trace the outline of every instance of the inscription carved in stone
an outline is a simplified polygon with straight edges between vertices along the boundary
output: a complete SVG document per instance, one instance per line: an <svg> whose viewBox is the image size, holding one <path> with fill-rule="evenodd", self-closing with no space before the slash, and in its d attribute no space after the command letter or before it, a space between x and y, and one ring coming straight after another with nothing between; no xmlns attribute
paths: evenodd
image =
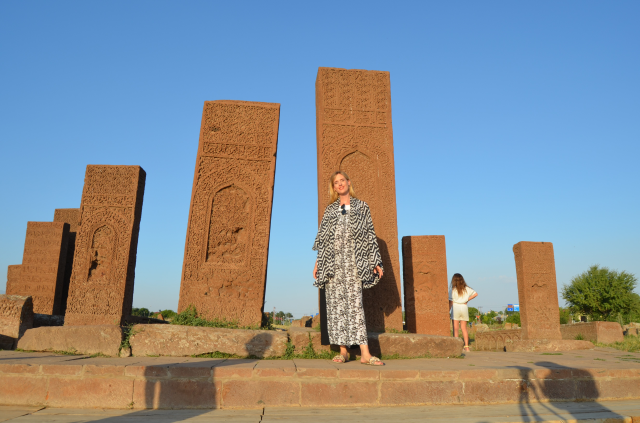
<svg viewBox="0 0 640 423"><path fill-rule="evenodd" d="M446 336L450 336L451 325L448 304L448 283L445 240L445 236L404 236L402 240L405 310L405 319L407 330L412 333Z"/></svg>
<svg viewBox="0 0 640 423"><path fill-rule="evenodd" d="M185 248L179 304L179 312L193 305L203 316L237 321L242 325L257 325L261 323L266 282L266 276L280 108L279 104L238 101L208 101L204 106Z"/></svg>
<svg viewBox="0 0 640 423"><path fill-rule="evenodd" d="M11 284L11 288L7 287L7 295L32 296L34 313L45 314L60 314L62 309L62 295L64 274L66 261L67 239L70 225L60 222L28 222L22 263L20 267L18 284Z"/></svg>
<svg viewBox="0 0 640 423"><path fill-rule="evenodd" d="M54 222L61 222L69 224L69 230L66 257L65 272L63 282L61 307L60 314L64 315L66 311L66 307L68 298L69 286L71 275L73 268L73 260L75 252L75 245L77 232L79 227L80 217L80 208L72 208L70 209L55 209L54 216Z"/></svg>
<svg viewBox="0 0 640 423"><path fill-rule="evenodd" d="M329 68L319 68L316 84L316 91L319 221L329 201L328 182L331 174L339 169L345 171L351 179L357 196L369 205L385 269L383 278L376 287L363 291L363 297L367 329L371 331L382 331L386 328L402 330L399 256L397 226L393 140L391 117L390 77L388 72Z"/></svg>
<svg viewBox="0 0 640 423"><path fill-rule="evenodd" d="M559 310L554 255L552 242L526 242L522 241L514 245L513 249L516 265L518 291L523 339L562 339L559 320Z"/></svg>
<svg viewBox="0 0 640 423"><path fill-rule="evenodd" d="M65 325L77 325L122 324L124 319L131 314L134 287L135 269L138 238L146 176L145 170L138 166L123 166L89 165L86 172L76 239L65 321Z"/></svg>

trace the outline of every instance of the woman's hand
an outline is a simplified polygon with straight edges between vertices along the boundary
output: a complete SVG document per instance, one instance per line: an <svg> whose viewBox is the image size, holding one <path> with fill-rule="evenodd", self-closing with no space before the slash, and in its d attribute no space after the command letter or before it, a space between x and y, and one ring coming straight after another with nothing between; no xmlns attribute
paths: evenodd
<svg viewBox="0 0 640 423"><path fill-rule="evenodd" d="M379 278L382 278L383 274L382 268L380 266L376 266L376 269L375 267L374 272L376 272L379 276Z"/></svg>
<svg viewBox="0 0 640 423"><path fill-rule="evenodd" d="M317 263L317 259L316 261L313 272L313 278L316 279L317 279L317 268L318 264Z"/></svg>

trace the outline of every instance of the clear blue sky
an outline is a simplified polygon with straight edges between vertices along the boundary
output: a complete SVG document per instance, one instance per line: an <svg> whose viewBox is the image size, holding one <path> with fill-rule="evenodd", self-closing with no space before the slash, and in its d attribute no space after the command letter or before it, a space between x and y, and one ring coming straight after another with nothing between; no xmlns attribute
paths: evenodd
<svg viewBox="0 0 640 423"><path fill-rule="evenodd" d="M315 257L311 247L317 228L315 81L318 66L391 71L399 235L446 235L449 276L459 271L480 295L473 305L499 309L518 300L512 245L522 240L554 242L558 287L595 263L640 275L639 170L640 113L640 3L636 1L349 2L81 1L2 1L0 13L0 268L21 262L27 221L51 221L55 208L79 207L86 164L139 164L148 172L137 260L134 307L177 308L187 221L203 101L227 99L282 103L265 309L291 311L295 316L317 311L317 292L310 277Z"/></svg>

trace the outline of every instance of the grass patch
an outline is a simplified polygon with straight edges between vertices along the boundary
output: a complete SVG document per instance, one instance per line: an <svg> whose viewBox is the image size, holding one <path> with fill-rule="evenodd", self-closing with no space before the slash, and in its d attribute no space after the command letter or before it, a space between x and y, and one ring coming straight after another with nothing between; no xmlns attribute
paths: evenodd
<svg viewBox="0 0 640 423"><path fill-rule="evenodd" d="M240 329L245 329L256 330L260 329L265 330L275 330L274 326L270 324L264 327L261 327L257 325L245 326L241 326L236 320L216 319L207 319L199 315L195 307L196 306L189 306L188 308L174 317L170 324L175 325L206 327L217 328Z"/></svg>
<svg viewBox="0 0 640 423"><path fill-rule="evenodd" d="M580 333L576 335L574 339L577 340L584 340L584 336Z"/></svg>
<svg viewBox="0 0 640 423"><path fill-rule="evenodd" d="M395 354L389 355L385 354L381 354L381 355L380 359L384 361L385 360L390 360L407 359L428 358L434 358L428 352L427 354L414 357L403 356L399 354ZM455 358L464 358L462 357L452 357Z"/></svg>
<svg viewBox="0 0 640 423"><path fill-rule="evenodd" d="M597 358L593 359L599 361L607 361L605 359Z"/></svg>
<svg viewBox="0 0 640 423"><path fill-rule="evenodd" d="M640 352L640 337L631 335L627 335L622 342L617 342L612 344L608 344L596 343L595 345L599 347L608 347L616 349L621 351L632 352Z"/></svg>
<svg viewBox="0 0 640 423"><path fill-rule="evenodd" d="M215 358L219 359L224 358L222 359L233 358L254 359L258 358L253 356L242 357L234 354L219 352L220 351L215 351L213 352L205 353L196 355L192 355L191 357L198 358Z"/></svg>
<svg viewBox="0 0 640 423"><path fill-rule="evenodd" d="M407 330L400 330L393 328L385 328L385 333L390 333L403 334L407 334L410 332Z"/></svg>
<svg viewBox="0 0 640 423"><path fill-rule="evenodd" d="M554 353L544 352L546 353L541 353L541 355L564 355L561 353Z"/></svg>
<svg viewBox="0 0 640 423"><path fill-rule="evenodd" d="M131 347L130 342L130 338L136 334L141 332L143 330L137 329L139 330L134 330L134 324L129 324L122 327L123 333L123 337L119 350L119 352L124 349L130 349Z"/></svg>
<svg viewBox="0 0 640 423"><path fill-rule="evenodd" d="M89 358L113 358L110 356L108 356L102 353L98 352L98 353L93 354L88 357Z"/></svg>

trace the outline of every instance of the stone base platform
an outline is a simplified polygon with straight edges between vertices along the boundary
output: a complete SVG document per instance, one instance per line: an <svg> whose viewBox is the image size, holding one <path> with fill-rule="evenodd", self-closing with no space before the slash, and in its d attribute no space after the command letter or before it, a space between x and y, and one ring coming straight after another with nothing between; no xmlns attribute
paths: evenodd
<svg viewBox="0 0 640 423"><path fill-rule="evenodd" d="M355 361L340 365L326 360L264 360L163 357L95 358L44 353L28 353L12 351L0 351L0 405L13 405L80 408L149 409L153 408L198 409L258 409L266 407L406 406L411 405L517 403L536 403L554 401L587 401L640 399L640 353L628 353L606 348L598 348L591 350L551 353L470 352L465 358L388 360L385 367L364 366Z"/></svg>

